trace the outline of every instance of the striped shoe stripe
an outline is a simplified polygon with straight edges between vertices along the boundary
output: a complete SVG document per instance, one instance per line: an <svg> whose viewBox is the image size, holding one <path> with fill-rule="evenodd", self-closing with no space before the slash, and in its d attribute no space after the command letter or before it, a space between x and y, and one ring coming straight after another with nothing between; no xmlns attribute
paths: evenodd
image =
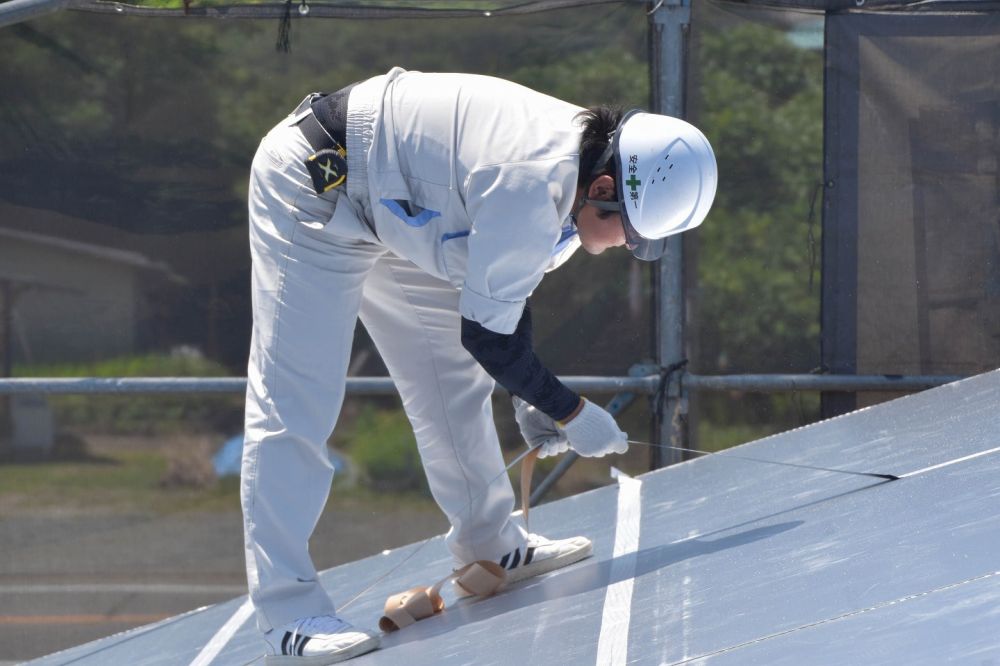
<svg viewBox="0 0 1000 666"><path fill-rule="evenodd" d="M514 555L513 560L509 566L509 570L512 570L517 567L520 562L521 557L519 548L514 550Z"/></svg>
<svg viewBox="0 0 1000 666"><path fill-rule="evenodd" d="M531 563L535 551L535 547L527 547L526 554L524 560L524 565L527 565Z"/></svg>
<svg viewBox="0 0 1000 666"><path fill-rule="evenodd" d="M499 563L500 567L506 569L510 557L510 553L506 553L502 558Z"/></svg>
<svg viewBox="0 0 1000 666"><path fill-rule="evenodd" d="M289 648L289 642L292 637L293 636L291 632L286 632L282 641L281 648L282 655L290 655Z"/></svg>
<svg viewBox="0 0 1000 666"><path fill-rule="evenodd" d="M310 641L311 637L306 635L302 635L296 642L295 649L295 656L303 656L303 652L306 644Z"/></svg>

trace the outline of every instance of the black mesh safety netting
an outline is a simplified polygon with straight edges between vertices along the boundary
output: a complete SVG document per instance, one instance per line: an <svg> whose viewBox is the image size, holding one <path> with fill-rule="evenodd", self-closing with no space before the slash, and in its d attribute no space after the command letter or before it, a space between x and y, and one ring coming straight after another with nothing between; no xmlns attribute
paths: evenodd
<svg viewBox="0 0 1000 666"><path fill-rule="evenodd" d="M263 13L290 3L93 3L0 30L4 92L0 104L0 227L5 239L5 304L17 304L4 336L4 369L190 346L240 373L249 329L244 195L248 161L261 134L310 89L331 89L400 64L414 69L475 71L505 76L578 103L613 101L632 107L648 105L647 14L663 3L596 0L546 0L535 2L400 2L310 3L308 12L292 11L291 53L274 53L278 21L198 21L199 16L222 17L229 6ZM963 206L979 208L961 216L966 226L989 218L991 141L995 140L996 2L748 0L694 3L688 77L689 113L716 144L724 183L712 219L693 244L693 370L699 372L972 372L992 357L989 225L968 236L935 230ZM536 305L541 342L557 371L569 374L619 374L649 354L649 282L643 268L618 255L610 261L582 258L545 281ZM949 262L984 267L967 278L987 295L974 307ZM945 162L964 156L961 192L927 165ZM975 344L955 334L955 307L976 313ZM880 271L914 287L905 298L887 297ZM976 251L933 253L943 243L982 236ZM909 337L873 321L911 302L914 313L890 317ZM886 181L909 198L909 212L884 191ZM852 163L870 171L851 190ZM897 261L910 237L912 268ZM828 141L823 159L824 76ZM865 226L882 229L880 246ZM911 133L883 137L880 127ZM818 315L821 270L824 318ZM320 20L326 11L348 19Z"/></svg>
<svg viewBox="0 0 1000 666"><path fill-rule="evenodd" d="M835 371L865 374L973 374L995 368L1000 359L1000 13L968 15L866 14L831 16L827 21L826 193L824 323L824 362Z"/></svg>
<svg viewBox="0 0 1000 666"><path fill-rule="evenodd" d="M648 11L676 3L622 1L229 3L91 2L0 29L0 374L51 375L244 374L250 327L246 194L249 164L261 136L312 90L331 90L396 66L427 71L465 71L502 76L579 104L649 105ZM687 239L690 370L702 374L800 372L969 374L996 366L1000 353L1000 254L997 156L1000 152L1000 24L996 2L857 0L693 0L687 70L687 113L714 144L720 167L719 195L708 221ZM52 397L59 465L0 465L0 577L48 582L149 581L151 576L244 585L236 487L214 479L211 456L240 429L239 395L223 404L199 396ZM375 405L346 404L332 444L351 458L312 546L321 569L447 529L420 509L420 474L409 426L387 401ZM558 374L621 375L652 354L650 269L621 251L594 258L583 253L545 279L532 300L538 352ZM24 659L235 594L222 589L164 602L151 594L61 592L47 608L11 594L6 612L43 619L15 635L0 627L0 661ZM703 448L718 449L816 419L820 401L813 395L732 394L694 396L689 414ZM351 373L370 376L385 372L369 340L357 334ZM641 397L621 420L624 429L644 440L650 412ZM566 493L607 482L607 465L569 474ZM74 628L46 621L58 612L103 613L101 623ZM521 444L508 410L497 419L509 453ZM275 51L284 14L290 14L289 52ZM642 472L647 455L634 446L622 468ZM856 403L830 404L832 414Z"/></svg>
<svg viewBox="0 0 1000 666"><path fill-rule="evenodd" d="M399 65L425 71L465 71L503 76L585 106L603 101L645 107L648 97L644 6L603 2L533 15L424 21L301 20L294 23L291 53L275 53L276 21L178 21L71 11L0 29L2 93L0 104L0 230L20 233L17 246L73 242L78 255L102 251L126 252L115 264L135 287L130 303L88 284L90 269L42 280L40 261L21 258L35 267L6 268L24 291L18 298L20 332L13 331L13 363L94 359L111 354L185 344L197 346L238 371L245 358L249 321L245 194L249 164L259 138L310 90L330 90ZM637 280L624 255L582 270L609 276L607 281L552 278L554 299L564 303L557 318L542 291L536 309L543 341L550 338L554 365L563 373L622 374L638 356L620 354L622 339L632 348L649 349L648 328L644 323L647 281ZM556 341L566 337L560 326L579 316L593 332L588 355ZM107 337L105 331L122 325L130 333ZM589 28L597 23L608 29L598 35ZM607 300L604 310L583 305ZM567 316L564 304L577 303Z"/></svg>

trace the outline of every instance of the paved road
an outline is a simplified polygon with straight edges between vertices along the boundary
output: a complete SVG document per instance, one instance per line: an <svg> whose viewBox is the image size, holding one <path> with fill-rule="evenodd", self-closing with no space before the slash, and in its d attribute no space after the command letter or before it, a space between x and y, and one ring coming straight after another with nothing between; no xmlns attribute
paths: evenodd
<svg viewBox="0 0 1000 666"><path fill-rule="evenodd" d="M230 599L245 593L240 515L236 511L162 516L137 515L25 516L0 519L0 666L31 659L199 607ZM403 508L378 512L331 508L325 513L312 542L312 553L320 570L445 531L448 524L438 512Z"/></svg>

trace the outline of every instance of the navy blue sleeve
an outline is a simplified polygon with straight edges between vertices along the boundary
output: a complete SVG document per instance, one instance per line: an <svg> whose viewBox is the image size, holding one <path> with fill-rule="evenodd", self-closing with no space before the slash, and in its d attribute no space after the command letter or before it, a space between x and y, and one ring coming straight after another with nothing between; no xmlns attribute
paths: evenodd
<svg viewBox="0 0 1000 666"><path fill-rule="evenodd" d="M519 397L557 421L565 419L576 409L581 397L568 388L543 366L533 350L530 309L527 304L514 332L508 335L494 332L471 320L462 317L461 338L463 346L497 382L511 393Z"/></svg>

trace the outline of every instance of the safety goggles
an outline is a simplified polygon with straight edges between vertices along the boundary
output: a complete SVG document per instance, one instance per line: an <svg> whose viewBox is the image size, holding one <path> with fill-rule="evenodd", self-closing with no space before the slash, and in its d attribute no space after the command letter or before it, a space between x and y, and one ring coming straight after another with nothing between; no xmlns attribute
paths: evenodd
<svg viewBox="0 0 1000 666"><path fill-rule="evenodd" d="M655 239L649 239L644 237L636 231L629 221L627 210L623 199L608 201L592 199L584 199L584 202L593 206L599 210L618 213L623 227L626 246L636 258L646 261L654 261L662 257L667 248L667 238Z"/></svg>

